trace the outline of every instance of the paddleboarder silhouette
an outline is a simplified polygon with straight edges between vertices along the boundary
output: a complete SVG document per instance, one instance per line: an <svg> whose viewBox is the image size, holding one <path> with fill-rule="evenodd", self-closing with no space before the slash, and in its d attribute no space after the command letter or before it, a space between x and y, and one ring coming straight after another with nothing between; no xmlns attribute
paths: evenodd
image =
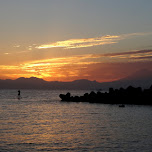
<svg viewBox="0 0 152 152"><path fill-rule="evenodd" d="M22 91L18 90L18 99L21 99L21 92Z"/></svg>

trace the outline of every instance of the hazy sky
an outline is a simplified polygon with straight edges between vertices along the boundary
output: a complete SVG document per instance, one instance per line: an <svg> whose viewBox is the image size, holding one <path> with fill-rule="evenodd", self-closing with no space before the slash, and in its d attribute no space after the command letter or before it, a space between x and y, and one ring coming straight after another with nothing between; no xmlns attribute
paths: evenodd
<svg viewBox="0 0 152 152"><path fill-rule="evenodd" d="M33 76L45 79L51 81L57 80L62 81L71 81L77 79L85 79L101 81L109 81L116 80L141 69L152 69L152 0L42 0L0 0L0 72L0 79L15 79L19 77L29 77Z"/></svg>

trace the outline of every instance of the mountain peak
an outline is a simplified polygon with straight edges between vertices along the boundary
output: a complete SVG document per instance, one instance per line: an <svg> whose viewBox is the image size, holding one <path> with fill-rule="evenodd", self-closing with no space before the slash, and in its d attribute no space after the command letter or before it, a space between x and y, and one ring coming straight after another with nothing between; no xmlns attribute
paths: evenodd
<svg viewBox="0 0 152 152"><path fill-rule="evenodd" d="M15 80L20 81L44 81L44 80L36 77L24 78L26 77L21 77Z"/></svg>
<svg viewBox="0 0 152 152"><path fill-rule="evenodd" d="M75 82L83 82L81 81L85 82L89 82L91 80L83 79L79 79L77 80L72 81Z"/></svg>

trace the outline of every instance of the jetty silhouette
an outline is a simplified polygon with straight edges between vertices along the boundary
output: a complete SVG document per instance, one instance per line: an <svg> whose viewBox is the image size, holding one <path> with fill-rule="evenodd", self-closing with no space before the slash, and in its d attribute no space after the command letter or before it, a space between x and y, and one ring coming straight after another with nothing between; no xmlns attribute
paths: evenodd
<svg viewBox="0 0 152 152"><path fill-rule="evenodd" d="M130 86L125 89L121 87L122 88L118 89L109 88L109 91L107 92L99 92L101 91L96 92L92 91L89 93L85 93L84 95L80 96L70 96L72 95L68 92L67 94L60 94L59 96L61 99L61 101L72 102L84 102L95 103L112 104L128 104L145 105L152 105L152 86L148 89L143 89L140 87L134 88L136 87Z"/></svg>

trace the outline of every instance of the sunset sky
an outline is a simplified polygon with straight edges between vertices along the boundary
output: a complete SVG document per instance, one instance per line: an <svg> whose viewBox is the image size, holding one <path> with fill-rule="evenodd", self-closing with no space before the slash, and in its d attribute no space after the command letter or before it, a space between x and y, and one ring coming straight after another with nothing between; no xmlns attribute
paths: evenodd
<svg viewBox="0 0 152 152"><path fill-rule="evenodd" d="M71 81L79 79L86 79L100 81L98 82L113 81L125 77L141 69L147 69L152 70L152 0L0 0L0 79L15 79L21 77L37 77L49 81Z"/></svg>

